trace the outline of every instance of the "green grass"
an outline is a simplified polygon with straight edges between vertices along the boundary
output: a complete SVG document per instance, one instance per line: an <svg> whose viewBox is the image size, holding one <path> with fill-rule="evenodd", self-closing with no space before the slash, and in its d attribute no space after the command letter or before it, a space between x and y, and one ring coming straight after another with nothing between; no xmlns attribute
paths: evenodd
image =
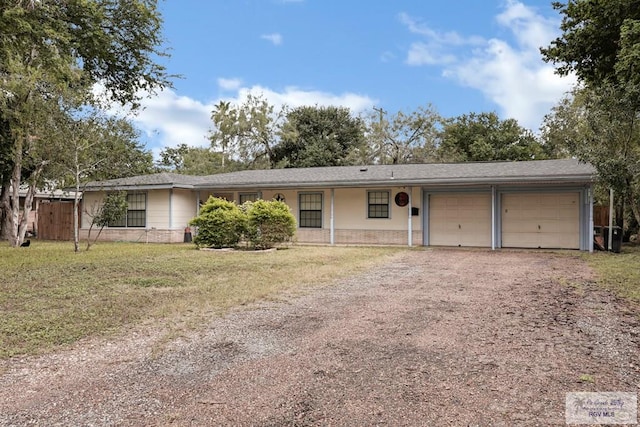
<svg viewBox="0 0 640 427"><path fill-rule="evenodd" d="M624 245L620 254L603 252L599 252L585 256L589 263L597 273L597 281L599 285L621 297L636 302L640 302L640 246L630 246Z"/></svg>
<svg viewBox="0 0 640 427"><path fill-rule="evenodd" d="M0 359L16 355L41 353L56 346L71 343L83 338L114 333L129 325L163 321L195 327L210 317L222 314L231 308L261 300L281 298L285 291L302 292L309 287L328 283L333 279L357 273L400 250L395 248L341 247L294 247L290 249L259 253L246 251L231 252L197 251L193 245L152 245L125 243L98 243L89 252L73 253L72 244L34 241L29 249L0 246L0 271L3 277L0 281Z"/></svg>

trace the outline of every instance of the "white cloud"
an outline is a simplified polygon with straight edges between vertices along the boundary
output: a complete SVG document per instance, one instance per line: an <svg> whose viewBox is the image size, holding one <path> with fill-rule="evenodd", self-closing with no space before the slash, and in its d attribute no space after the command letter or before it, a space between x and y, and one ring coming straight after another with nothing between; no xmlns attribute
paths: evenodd
<svg viewBox="0 0 640 427"><path fill-rule="evenodd" d="M174 147L182 143L193 146L205 146L209 144L207 137L211 122L210 117L212 106L185 96L179 96L172 90L166 89L154 97L143 100L142 104L143 108L137 115L132 118L137 127L151 140L158 141L154 147L148 147L153 149L156 156L163 147Z"/></svg>
<svg viewBox="0 0 640 427"><path fill-rule="evenodd" d="M241 86L242 84L242 80L238 78L218 78L217 81L219 88L226 91L233 91L238 90Z"/></svg>
<svg viewBox="0 0 640 427"><path fill-rule="evenodd" d="M465 37L453 31L447 32L439 32L431 28L414 17L411 16L406 13L399 13L399 19L412 33L426 37L431 42L435 45L441 46L452 45L475 45L483 43L483 38L478 36Z"/></svg>
<svg viewBox="0 0 640 427"><path fill-rule="evenodd" d="M456 57L451 51L451 47L462 46L475 46L483 44L484 40L480 37L475 36L469 37L465 37L455 32L439 32L431 28L417 19L405 13L400 13L399 19L409 30L412 33L423 37L422 41L412 43L407 54L406 63L413 66L428 65L443 65L450 64L456 61Z"/></svg>
<svg viewBox="0 0 640 427"><path fill-rule="evenodd" d="M260 36L261 38L266 40L270 42L274 45L277 46L282 44L283 42L283 38L281 34L277 33L272 33L270 34L264 34Z"/></svg>
<svg viewBox="0 0 640 427"><path fill-rule="evenodd" d="M258 85L250 87L241 88L235 97L227 100L232 102L241 103L245 101L248 95L261 96L265 98L269 103L277 108L285 105L289 107L312 106L340 106L349 108L353 113L358 114L374 106L377 101L366 96L352 93L345 93L338 95L320 91L301 89L293 86L287 87L281 93L268 88Z"/></svg>
<svg viewBox="0 0 640 427"><path fill-rule="evenodd" d="M234 94L205 103L186 96L180 96L171 89L166 89L151 97L144 98L141 103L143 108L131 119L134 123L154 145L149 147L156 157L163 148L176 146L182 143L192 146L207 146L209 142L207 137L212 127L210 116L215 104L222 100L238 103L244 102L249 94L263 97L277 109L283 106L296 107L308 105L327 106L340 106L347 107L356 114L360 113L374 106L377 101L366 96L352 93L334 94L326 92L289 87L280 92L260 85L241 87L239 79L217 79L220 87ZM109 114L123 114L123 110L112 109Z"/></svg>
<svg viewBox="0 0 640 427"><path fill-rule="evenodd" d="M449 64L456 61L455 55L443 51L439 46L429 43L416 42L411 44L410 48L408 52L406 62L407 64L416 66L423 65L430 65Z"/></svg>
<svg viewBox="0 0 640 427"><path fill-rule="evenodd" d="M450 33L442 34L434 31L407 16L401 17L402 21L412 33L420 35L427 40L414 43L407 52L407 63L411 65L437 65L442 66L443 75L456 81L460 84L480 91L499 107L502 116L517 119L521 125L534 130L538 129L544 116L557 101L574 85L576 80L574 76L562 77L555 74L552 66L543 62L539 51L540 47L548 45L557 36L559 23L543 16L521 2L513 0L508 0L502 12L496 16L496 23L513 33L513 42L496 38L485 40L479 37L462 37Z"/></svg>
<svg viewBox="0 0 640 427"><path fill-rule="evenodd" d="M158 156L160 150L166 147L174 147L182 143L194 146L204 146L208 144L207 136L210 125L210 117L212 106L185 96L180 96L171 89L166 89L154 94L141 93L140 108L134 113L127 107L122 107L117 104L112 104L104 110L110 115L126 117L132 121L137 129L141 131L143 141L154 143L146 148L153 150L154 155ZM93 92L99 96L104 92L104 87L96 85Z"/></svg>

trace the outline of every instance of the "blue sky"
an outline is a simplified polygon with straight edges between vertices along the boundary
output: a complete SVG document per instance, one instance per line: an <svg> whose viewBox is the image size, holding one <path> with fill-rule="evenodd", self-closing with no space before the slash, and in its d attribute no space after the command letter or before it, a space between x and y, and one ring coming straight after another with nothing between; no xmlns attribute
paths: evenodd
<svg viewBox="0 0 640 427"><path fill-rule="evenodd" d="M194 146L206 146L212 108L220 100L242 102L248 94L262 95L274 105L341 105L358 114L379 106L392 114L398 111L410 112L430 103L446 118L472 112L495 111L503 118L515 118L525 127L537 131L544 115L576 81L573 76L562 78L554 74L552 66L542 61L538 50L559 35L560 17L547 0L460 0L440 1L418 0L375 1L335 0L163 0L160 5L164 21L164 37L171 57L163 61L169 72L183 76L174 80L174 87L145 100L144 109L134 120L143 133L148 148L156 154L163 148L183 143Z"/></svg>

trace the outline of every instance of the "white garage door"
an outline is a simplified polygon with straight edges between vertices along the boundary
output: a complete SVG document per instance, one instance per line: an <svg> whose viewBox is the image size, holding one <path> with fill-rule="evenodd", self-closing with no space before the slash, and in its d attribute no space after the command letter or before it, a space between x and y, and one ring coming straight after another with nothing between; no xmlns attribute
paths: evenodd
<svg viewBox="0 0 640 427"><path fill-rule="evenodd" d="M453 194L432 194L429 198L429 244L447 246L475 246L484 247L491 246L491 195L476 193L457 193Z"/></svg>
<svg viewBox="0 0 640 427"><path fill-rule="evenodd" d="M537 248L559 248L580 249L579 214L579 193L540 193L502 194L502 247Z"/></svg>

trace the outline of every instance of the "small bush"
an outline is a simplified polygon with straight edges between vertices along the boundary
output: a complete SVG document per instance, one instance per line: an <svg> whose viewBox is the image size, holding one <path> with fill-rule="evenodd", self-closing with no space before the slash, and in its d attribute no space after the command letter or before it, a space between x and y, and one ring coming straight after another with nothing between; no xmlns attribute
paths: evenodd
<svg viewBox="0 0 640 427"><path fill-rule="evenodd" d="M220 198L210 197L200 210L200 214L189 222L189 225L197 227L198 230L193 242L198 246L219 248L235 246L240 240L246 231L247 224L247 220L246 216L240 208L234 203Z"/></svg>
<svg viewBox="0 0 640 427"><path fill-rule="evenodd" d="M286 204L279 201L271 201L260 200L253 202L248 202L243 205L243 209L246 213L248 219L247 228L245 236L256 249L266 249L274 247L276 244L286 242L291 240L295 234L296 226L295 218Z"/></svg>

